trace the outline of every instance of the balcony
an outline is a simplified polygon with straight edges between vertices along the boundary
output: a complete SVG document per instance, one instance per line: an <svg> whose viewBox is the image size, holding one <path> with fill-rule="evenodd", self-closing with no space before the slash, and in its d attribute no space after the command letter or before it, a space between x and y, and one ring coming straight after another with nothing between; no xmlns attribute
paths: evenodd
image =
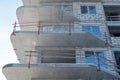
<svg viewBox="0 0 120 80"><path fill-rule="evenodd" d="M18 7L17 14L17 15L20 25L23 23L35 23L36 21L36 24L39 20L41 23L67 23L71 22L71 23L75 22L79 22L80 20L71 13L69 13L66 11L62 9L61 10L61 6L31 6L33 7L27 6L23 6L19 8Z"/></svg>
<svg viewBox="0 0 120 80"><path fill-rule="evenodd" d="M36 25L39 23L34 23L34 25L32 25L38 29L36 30L32 30L32 29L30 30L29 28L31 24L30 23L25 25L21 24L23 28L24 27L26 27L29 29L16 31L16 28L19 28L19 26L16 22L17 25L14 25L13 33L12 33L11 37L11 41L15 50L18 57L19 58L21 59L22 58L21 62L26 62L27 59L26 56L23 55L26 54L25 50L31 50L33 51L37 49L37 50L41 50L41 48L53 48L51 47L56 48L56 47L59 48L73 48L77 47L86 48L94 48L98 47L99 48L103 48L103 47L105 48L109 46L111 46L105 41L107 40L103 40L99 35L92 33L88 31L83 31L82 32L81 27L75 27L72 23L71 25L69 24L49 25ZM36 58L35 59L34 57L33 62L36 62Z"/></svg>
<svg viewBox="0 0 120 80"><path fill-rule="evenodd" d="M102 0L102 4L105 6L120 6L120 3L119 5L120 1L120 0Z"/></svg>
<svg viewBox="0 0 120 80"><path fill-rule="evenodd" d="M111 42L113 46L120 46L120 26L108 26L108 28L111 38Z"/></svg>
<svg viewBox="0 0 120 80"><path fill-rule="evenodd" d="M107 16L107 25L110 26L120 26L120 16Z"/></svg>
<svg viewBox="0 0 120 80"><path fill-rule="evenodd" d="M9 80L22 80L20 79L25 80L39 80L48 79L52 80L61 79L76 79L74 80L81 79L96 79L94 80L101 79L115 79L119 78L119 75L116 74L111 72L111 71L103 69L100 70L102 71L97 71L97 67L95 65L89 64L90 65L86 64L31 64L31 68L29 69L28 70L27 64L12 64L12 66L8 66L4 68L3 67L3 72L8 79ZM93 74L90 73L92 72Z"/></svg>
<svg viewBox="0 0 120 80"><path fill-rule="evenodd" d="M23 4L26 5L39 5L43 3L66 3L79 2L77 1L84 2L98 2L102 0L96 0L92 1L88 0L23 0Z"/></svg>
<svg viewBox="0 0 120 80"><path fill-rule="evenodd" d="M120 46L120 37L111 37L111 41L112 45L116 46Z"/></svg>
<svg viewBox="0 0 120 80"><path fill-rule="evenodd" d="M14 49L18 49L16 50L15 50L17 55L21 60L21 57L23 61L20 62L26 62L26 56L23 56L27 53L24 51L29 50L33 50L33 51L37 49L35 48L39 49L44 48L56 47L61 48L70 48L81 47L94 48L98 47L99 48L107 47L110 45L106 45L105 41L102 40L89 32L72 33L71 34L67 33L42 33L38 34L36 30L36 32L32 31L19 31L21 32L16 32L14 37L14 35L11 35L11 39ZM86 38L87 36L87 40ZM34 60L33 61L34 63Z"/></svg>
<svg viewBox="0 0 120 80"><path fill-rule="evenodd" d="M120 24L120 6L104 6L105 13L107 22L108 27L109 26L119 26Z"/></svg>
<svg viewBox="0 0 120 80"><path fill-rule="evenodd" d="M80 64L72 63L43 63L27 64L8 64L3 67L3 72L8 79L9 80L22 80L20 79L25 80L35 80L52 79L52 80L59 79L76 79L74 80L83 79L95 79L93 80L102 79L116 79L120 78L120 76L116 72L116 68L112 67L114 66L113 62L112 62L109 60L105 58L105 59L103 58L99 55L98 57L87 55L88 58L86 63L78 63ZM113 64L111 65L107 65L106 62L110 62ZM112 70L109 69L112 68ZM92 72L93 74L90 73Z"/></svg>

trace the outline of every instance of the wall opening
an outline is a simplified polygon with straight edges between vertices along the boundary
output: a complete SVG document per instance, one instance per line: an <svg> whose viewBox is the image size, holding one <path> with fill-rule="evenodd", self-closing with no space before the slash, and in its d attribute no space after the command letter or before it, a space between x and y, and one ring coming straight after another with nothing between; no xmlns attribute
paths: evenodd
<svg viewBox="0 0 120 80"><path fill-rule="evenodd" d="M76 58L75 51L71 50L44 50L42 51L41 52L41 63L76 63Z"/></svg>

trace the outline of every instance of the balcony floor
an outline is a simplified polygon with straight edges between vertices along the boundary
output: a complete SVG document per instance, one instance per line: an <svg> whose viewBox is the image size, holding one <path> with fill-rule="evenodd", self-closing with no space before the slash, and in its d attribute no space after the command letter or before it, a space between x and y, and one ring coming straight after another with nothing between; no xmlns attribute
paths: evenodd
<svg viewBox="0 0 120 80"><path fill-rule="evenodd" d="M51 64L44 63L42 64L31 64L30 68L28 68L28 64L9 64L5 66L4 65L3 72L8 79L9 80L37 80L49 79L56 80L62 79L64 80L71 79L75 80L82 79L88 80L87 79L97 80L104 79L116 79L120 77L118 74L114 73L113 72L106 69L102 69L102 67L100 71L97 71L97 66L92 64L65 64L63 63L59 64L55 64L51 63Z"/></svg>
<svg viewBox="0 0 120 80"><path fill-rule="evenodd" d="M37 50L41 50L41 48L50 48L54 47L61 48L74 48L78 47L85 48L106 48L110 45L105 45L105 41L104 41L101 39L92 34L93 33L87 32L75 33L71 33L71 35L68 34L70 33L41 33L39 36L36 30L36 32L30 31L32 32L28 31L29 32L25 31L21 31L19 32L15 32L16 36L12 35L11 38L11 39L14 49L16 49L15 51L18 58L18 59L22 59L19 61L24 62L28 62L28 57L25 56L25 54L27 54L25 51L33 50L31 51ZM32 60L34 63L36 60L36 58L34 59L35 61Z"/></svg>

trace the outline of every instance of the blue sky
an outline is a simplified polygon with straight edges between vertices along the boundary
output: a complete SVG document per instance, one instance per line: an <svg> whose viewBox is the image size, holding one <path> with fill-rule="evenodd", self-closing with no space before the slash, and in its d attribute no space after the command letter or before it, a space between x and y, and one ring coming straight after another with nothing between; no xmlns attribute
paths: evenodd
<svg viewBox="0 0 120 80"><path fill-rule="evenodd" d="M0 5L0 55L1 53L0 58L0 80L6 80L5 76L2 74L2 67L6 64L11 63L15 63L17 62L17 58L15 53L14 53L12 45L10 41L10 34L12 33L13 27L14 22L17 21L16 13L16 9L20 6L22 5L22 0L1 0Z"/></svg>

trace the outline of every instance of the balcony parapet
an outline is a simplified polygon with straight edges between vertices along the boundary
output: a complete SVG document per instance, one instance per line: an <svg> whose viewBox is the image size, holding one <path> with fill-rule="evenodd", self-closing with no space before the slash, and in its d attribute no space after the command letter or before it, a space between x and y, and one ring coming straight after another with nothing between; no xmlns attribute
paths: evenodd
<svg viewBox="0 0 120 80"><path fill-rule="evenodd" d="M71 14L67 12L62 9L60 8L62 7L56 6L31 6L33 7L27 6L23 6L19 8L18 7L17 13L18 19L20 23L25 23L36 22L41 21L39 22L54 23L58 23L73 22L79 22L80 20L72 14Z"/></svg>
<svg viewBox="0 0 120 80"><path fill-rule="evenodd" d="M102 4L105 6L120 6L120 0L102 0Z"/></svg>
<svg viewBox="0 0 120 80"><path fill-rule="evenodd" d="M100 2L102 0L93 0L95 1L91 0L93 1L87 0L23 0L23 4L26 5L40 5L42 3L66 3L79 2L77 1L82 2Z"/></svg>
<svg viewBox="0 0 120 80"><path fill-rule="evenodd" d="M120 0L103 0L101 1L112 2L120 2Z"/></svg>
<svg viewBox="0 0 120 80"><path fill-rule="evenodd" d="M64 32L59 31L55 32L44 32L40 31L38 35L38 31L15 31L13 35L13 32L11 36L11 41L13 45L14 49L18 49L16 50L15 51L19 59L23 58L22 59L21 62L26 62L26 58L25 56L20 54L21 53L25 54L26 52L24 51L29 50L35 50L36 47L94 47L92 48L97 47L107 47L111 45L108 44L107 46L105 41L101 39L89 32L69 32L69 30ZM34 62L37 60L35 59L32 61Z"/></svg>
<svg viewBox="0 0 120 80"><path fill-rule="evenodd" d="M120 21L107 21L107 25L110 26L120 26Z"/></svg>
<svg viewBox="0 0 120 80"><path fill-rule="evenodd" d="M120 37L111 37L111 41L112 45L116 46L120 46Z"/></svg>
<svg viewBox="0 0 120 80"><path fill-rule="evenodd" d="M89 32L82 32L82 31L78 33L75 33L71 32L73 33L66 32L68 33L61 32L63 33L57 33L55 32L51 33L43 32L43 33L41 32L39 36L37 33L37 31L22 31L14 33L16 34L16 36L12 35L11 38L13 44L15 44L13 45L17 47L17 45L19 45L19 47L22 46L22 43L15 45L17 44L15 43L19 41L19 39L21 40L22 38L24 42L23 43L24 45L28 45L29 48L30 46L30 42L31 43L35 42L36 45L33 45L34 46L49 47L107 47L111 45L108 44L107 46L105 41L101 39ZM29 43L28 41L29 39ZM28 38L25 38L26 37ZM31 45L32 46L32 43Z"/></svg>
<svg viewBox="0 0 120 80"><path fill-rule="evenodd" d="M24 80L39 79L39 80L44 79L48 79L52 80L59 79L89 79L91 76L91 78L96 80L97 79L115 79L120 78L118 74L114 73L111 71L107 69L101 68L101 70L99 71L97 71L97 66L93 64L90 64L86 63L88 64L83 63L79 64L69 64L71 63L67 64L65 63L57 64L52 64L52 63L50 64L46 63L48 64L43 63L45 64L41 64L37 63L39 64L31 64L31 68L29 70L28 68L28 64L13 64L7 65L3 68L3 72L8 79L9 80L22 80L20 79ZM95 73L94 74L94 75L90 73L91 72Z"/></svg>

